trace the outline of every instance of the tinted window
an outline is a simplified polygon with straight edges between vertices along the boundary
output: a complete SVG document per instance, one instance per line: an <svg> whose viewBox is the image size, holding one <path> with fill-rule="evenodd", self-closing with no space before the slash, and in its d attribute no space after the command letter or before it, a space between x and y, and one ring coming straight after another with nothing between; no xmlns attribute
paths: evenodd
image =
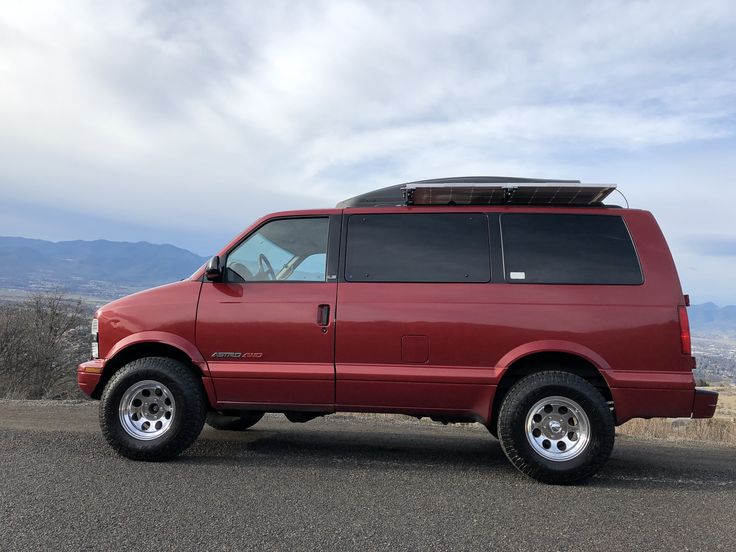
<svg viewBox="0 0 736 552"><path fill-rule="evenodd" d="M632 241L622 218L617 216L532 214L502 214L501 219L505 272L506 281L517 283L588 284L639 284L643 281L641 271Z"/></svg>
<svg viewBox="0 0 736 552"><path fill-rule="evenodd" d="M479 214L388 214L384 215L354 215L349 218L348 225L345 278L349 281L393 282L488 282L490 278L489 238L487 217Z"/></svg>
<svg viewBox="0 0 736 552"><path fill-rule="evenodd" d="M276 220L265 224L234 249L227 257L227 280L233 282L258 281L325 281L328 222L328 218L300 218Z"/></svg>

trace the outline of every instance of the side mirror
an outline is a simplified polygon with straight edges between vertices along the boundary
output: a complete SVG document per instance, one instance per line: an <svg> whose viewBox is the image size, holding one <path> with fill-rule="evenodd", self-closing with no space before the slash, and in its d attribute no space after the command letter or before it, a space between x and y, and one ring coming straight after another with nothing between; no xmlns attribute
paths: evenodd
<svg viewBox="0 0 736 552"><path fill-rule="evenodd" d="M219 256L215 255L208 261L205 270L205 275L208 280L213 281L219 281L222 277L222 269L220 264L220 260Z"/></svg>

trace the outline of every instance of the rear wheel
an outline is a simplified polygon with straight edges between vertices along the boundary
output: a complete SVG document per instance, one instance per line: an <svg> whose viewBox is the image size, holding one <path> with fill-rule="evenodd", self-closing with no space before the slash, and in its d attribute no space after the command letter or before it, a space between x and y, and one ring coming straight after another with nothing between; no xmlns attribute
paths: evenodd
<svg viewBox="0 0 736 552"><path fill-rule="evenodd" d="M233 431L247 430L263 418L265 412L243 411L237 416L230 416L221 414L214 412L208 412L206 419L206 424L211 427L218 430Z"/></svg>
<svg viewBox="0 0 736 552"><path fill-rule="evenodd" d="M103 434L110 445L120 454L135 460L159 461L173 458L191 445L201 431L206 416L206 402L200 380L188 367L176 360L160 357L145 357L131 362L115 373L104 389L100 405L100 422Z"/></svg>
<svg viewBox="0 0 736 552"><path fill-rule="evenodd" d="M524 474L543 482L557 484L569 484L584 480L597 472L610 456L614 441L614 420L606 401L598 390L584 379L570 373L558 371L547 371L530 375L517 382L503 399L498 418L498 434L504 452L513 465Z"/></svg>

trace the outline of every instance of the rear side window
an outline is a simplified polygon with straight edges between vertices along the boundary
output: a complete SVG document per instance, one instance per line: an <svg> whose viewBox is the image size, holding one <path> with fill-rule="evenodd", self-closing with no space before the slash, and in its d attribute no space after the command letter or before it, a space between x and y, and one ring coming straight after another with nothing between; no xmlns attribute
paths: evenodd
<svg viewBox="0 0 736 552"><path fill-rule="evenodd" d="M490 265L488 219L483 214L378 214L374 215L351 215L348 220L345 274L346 281L365 282L490 282Z"/></svg>
<svg viewBox="0 0 736 552"><path fill-rule="evenodd" d="M512 283L582 284L641 284L644 280L633 243L622 218L618 216L538 214L502 214L501 219L505 275L506 280Z"/></svg>

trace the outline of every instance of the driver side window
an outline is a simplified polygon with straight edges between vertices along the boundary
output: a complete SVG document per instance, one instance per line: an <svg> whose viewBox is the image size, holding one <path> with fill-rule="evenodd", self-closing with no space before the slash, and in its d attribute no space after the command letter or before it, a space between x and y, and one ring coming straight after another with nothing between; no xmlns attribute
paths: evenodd
<svg viewBox="0 0 736 552"><path fill-rule="evenodd" d="M231 282L275 281L301 281L326 282L326 259L328 236L328 217L314 218L280 219L266 223L229 253L226 264L226 281Z"/></svg>

